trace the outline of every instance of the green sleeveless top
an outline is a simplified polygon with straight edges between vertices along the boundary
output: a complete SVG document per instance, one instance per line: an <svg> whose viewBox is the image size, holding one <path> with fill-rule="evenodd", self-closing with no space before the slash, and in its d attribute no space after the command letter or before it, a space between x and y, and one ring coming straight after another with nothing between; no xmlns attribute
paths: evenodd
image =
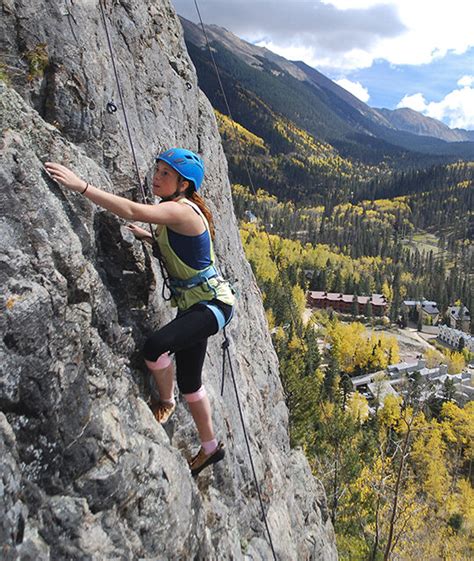
<svg viewBox="0 0 474 561"><path fill-rule="evenodd" d="M174 287L172 291L171 306L177 307L181 310L185 310L197 303L217 299L226 304L230 305L234 305L235 299L233 291L228 282L218 276L206 280L197 286L190 288L180 288ZM186 280L190 279L205 269L200 270L192 268L182 260L174 251L170 244L168 236L168 228L164 225L157 226L157 234L156 239L170 279ZM186 204L192 207L200 216L209 232L209 225L204 215L197 205L188 199L184 198L177 202L181 204ZM215 258L212 240L209 234L210 244L210 256L211 266L214 266Z"/></svg>

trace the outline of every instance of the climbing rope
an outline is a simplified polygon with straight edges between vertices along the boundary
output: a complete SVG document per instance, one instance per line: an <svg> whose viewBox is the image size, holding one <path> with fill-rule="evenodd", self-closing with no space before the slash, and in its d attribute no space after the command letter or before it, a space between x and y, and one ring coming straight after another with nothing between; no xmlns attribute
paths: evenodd
<svg viewBox="0 0 474 561"><path fill-rule="evenodd" d="M136 155L129 125L128 118L124 101L112 44L109 32L104 8L103 4L103 0L99 0L99 4L111 59L116 83L130 146L142 199L145 204L150 203L149 198L145 190L145 183L142 182ZM162 292L162 296L165 301L171 300L171 291L169 277L157 242L155 237L155 233L150 223L149 228L153 242L152 248L153 256L158 259L161 273L163 279ZM112 100L107 103L107 111L112 114L117 111L117 107Z"/></svg>
<svg viewBox="0 0 474 561"><path fill-rule="evenodd" d="M262 514L262 518L268 535L269 544L272 552L273 558L277 561L277 559L261 493L255 468L242 409L240 402L229 347L229 340L227 336L226 329L223 329L224 339L222 346L223 355L222 362L222 370L221 395L223 395L225 374L225 363L227 358L229 365L242 427L248 454ZM214 57L200 12L197 0L194 0L194 2L202 30L206 40L207 46L216 74L221 92L225 102L229 117L234 122L230 108L223 86L220 74L216 63ZM245 163L247 174L254 194L256 194L254 186L246 158L241 158ZM267 234L272 258L276 263L276 255L273 249L269 235ZM240 155L242 155L242 148L239 140L238 144Z"/></svg>
<svg viewBox="0 0 474 561"><path fill-rule="evenodd" d="M103 0L99 0L99 4L107 40L109 50L114 74L125 123L127 133L130 145L136 173L143 199L145 201L145 194L141 178L138 164L133 142L130 129L125 105L115 60L113 49L103 5ZM114 113L117 111L117 107L113 101L109 101L107 105L107 111Z"/></svg>
<svg viewBox="0 0 474 561"><path fill-rule="evenodd" d="M194 2L202 30L206 41L207 47L216 75L221 93L236 136L238 149L239 160L244 162L246 172L253 195L256 197L257 195L255 187L249 167L247 158L242 147L242 141L238 133L237 127L231 111L227 96L224 89L219 69L214 56L200 12L197 0L194 0ZM268 231L264 228L269 247L270 256L276 267L281 278L284 279L286 277L285 272L281 270L279 260L276 253ZM287 299L288 307L293 320L293 324L297 332L298 337L304 346L303 336L299 328L300 322L296 319L292 303L289 297L289 293L285 292Z"/></svg>
<svg viewBox="0 0 474 561"><path fill-rule="evenodd" d="M247 450L253 475L254 480L262 514L262 518L267 532L270 546L274 560L277 561L277 558L266 514L261 492L253 460L253 457L246 428L244 417L240 401L229 348L229 341L226 332L225 326L223 330L224 336L224 342L222 343L223 357L222 386L221 384L221 396L223 396L224 384L225 358L228 359L235 396L237 404Z"/></svg>

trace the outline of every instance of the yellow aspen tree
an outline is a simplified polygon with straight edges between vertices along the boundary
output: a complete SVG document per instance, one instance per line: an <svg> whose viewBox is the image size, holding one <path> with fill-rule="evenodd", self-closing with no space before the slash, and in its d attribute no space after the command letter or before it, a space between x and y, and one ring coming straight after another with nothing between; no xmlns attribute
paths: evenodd
<svg viewBox="0 0 474 561"><path fill-rule="evenodd" d="M368 403L366 398L358 392L353 392L349 397L346 405L346 409L351 416L356 421L361 424L368 419L369 413L369 408Z"/></svg>
<svg viewBox="0 0 474 561"><path fill-rule="evenodd" d="M447 447L442 437L442 430L437 421L433 419L430 424L426 426L426 430L420 432L414 441L411 454L411 458L415 466L420 478L421 487L426 494L432 507L436 509L441 508L444 503L449 492L449 487L451 482L445 455Z"/></svg>
<svg viewBox="0 0 474 561"><path fill-rule="evenodd" d="M465 366L465 360L463 354L457 351L453 352L448 360L448 374L456 374L460 373Z"/></svg>
<svg viewBox="0 0 474 561"><path fill-rule="evenodd" d="M440 352L433 348L428 348L424 354L424 358L426 361L426 366L429 368L434 368L445 362L445 358Z"/></svg>

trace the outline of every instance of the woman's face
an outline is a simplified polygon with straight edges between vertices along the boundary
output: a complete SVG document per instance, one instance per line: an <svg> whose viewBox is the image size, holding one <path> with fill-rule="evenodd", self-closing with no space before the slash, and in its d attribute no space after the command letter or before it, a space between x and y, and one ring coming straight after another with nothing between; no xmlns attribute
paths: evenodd
<svg viewBox="0 0 474 561"><path fill-rule="evenodd" d="M185 191L187 182L179 182L179 174L170 166L161 160L157 162L153 179L153 191L154 195L163 198L169 197L175 194L178 189Z"/></svg>

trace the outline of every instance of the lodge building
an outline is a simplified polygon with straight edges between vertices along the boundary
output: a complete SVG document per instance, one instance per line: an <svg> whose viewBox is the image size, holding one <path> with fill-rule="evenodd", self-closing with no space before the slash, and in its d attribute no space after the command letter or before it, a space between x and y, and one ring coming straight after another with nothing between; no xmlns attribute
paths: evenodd
<svg viewBox="0 0 474 561"><path fill-rule="evenodd" d="M368 315L369 304L371 306L373 316L382 316L387 313L388 303L384 296L380 294L372 294L372 296L355 296L350 294L336 293L331 293L320 291L308 291L307 296L307 304L312 308L321 308L325 309L330 308L339 313L352 314L356 311L354 306L357 306L357 315ZM353 302L356 297L358 302Z"/></svg>

